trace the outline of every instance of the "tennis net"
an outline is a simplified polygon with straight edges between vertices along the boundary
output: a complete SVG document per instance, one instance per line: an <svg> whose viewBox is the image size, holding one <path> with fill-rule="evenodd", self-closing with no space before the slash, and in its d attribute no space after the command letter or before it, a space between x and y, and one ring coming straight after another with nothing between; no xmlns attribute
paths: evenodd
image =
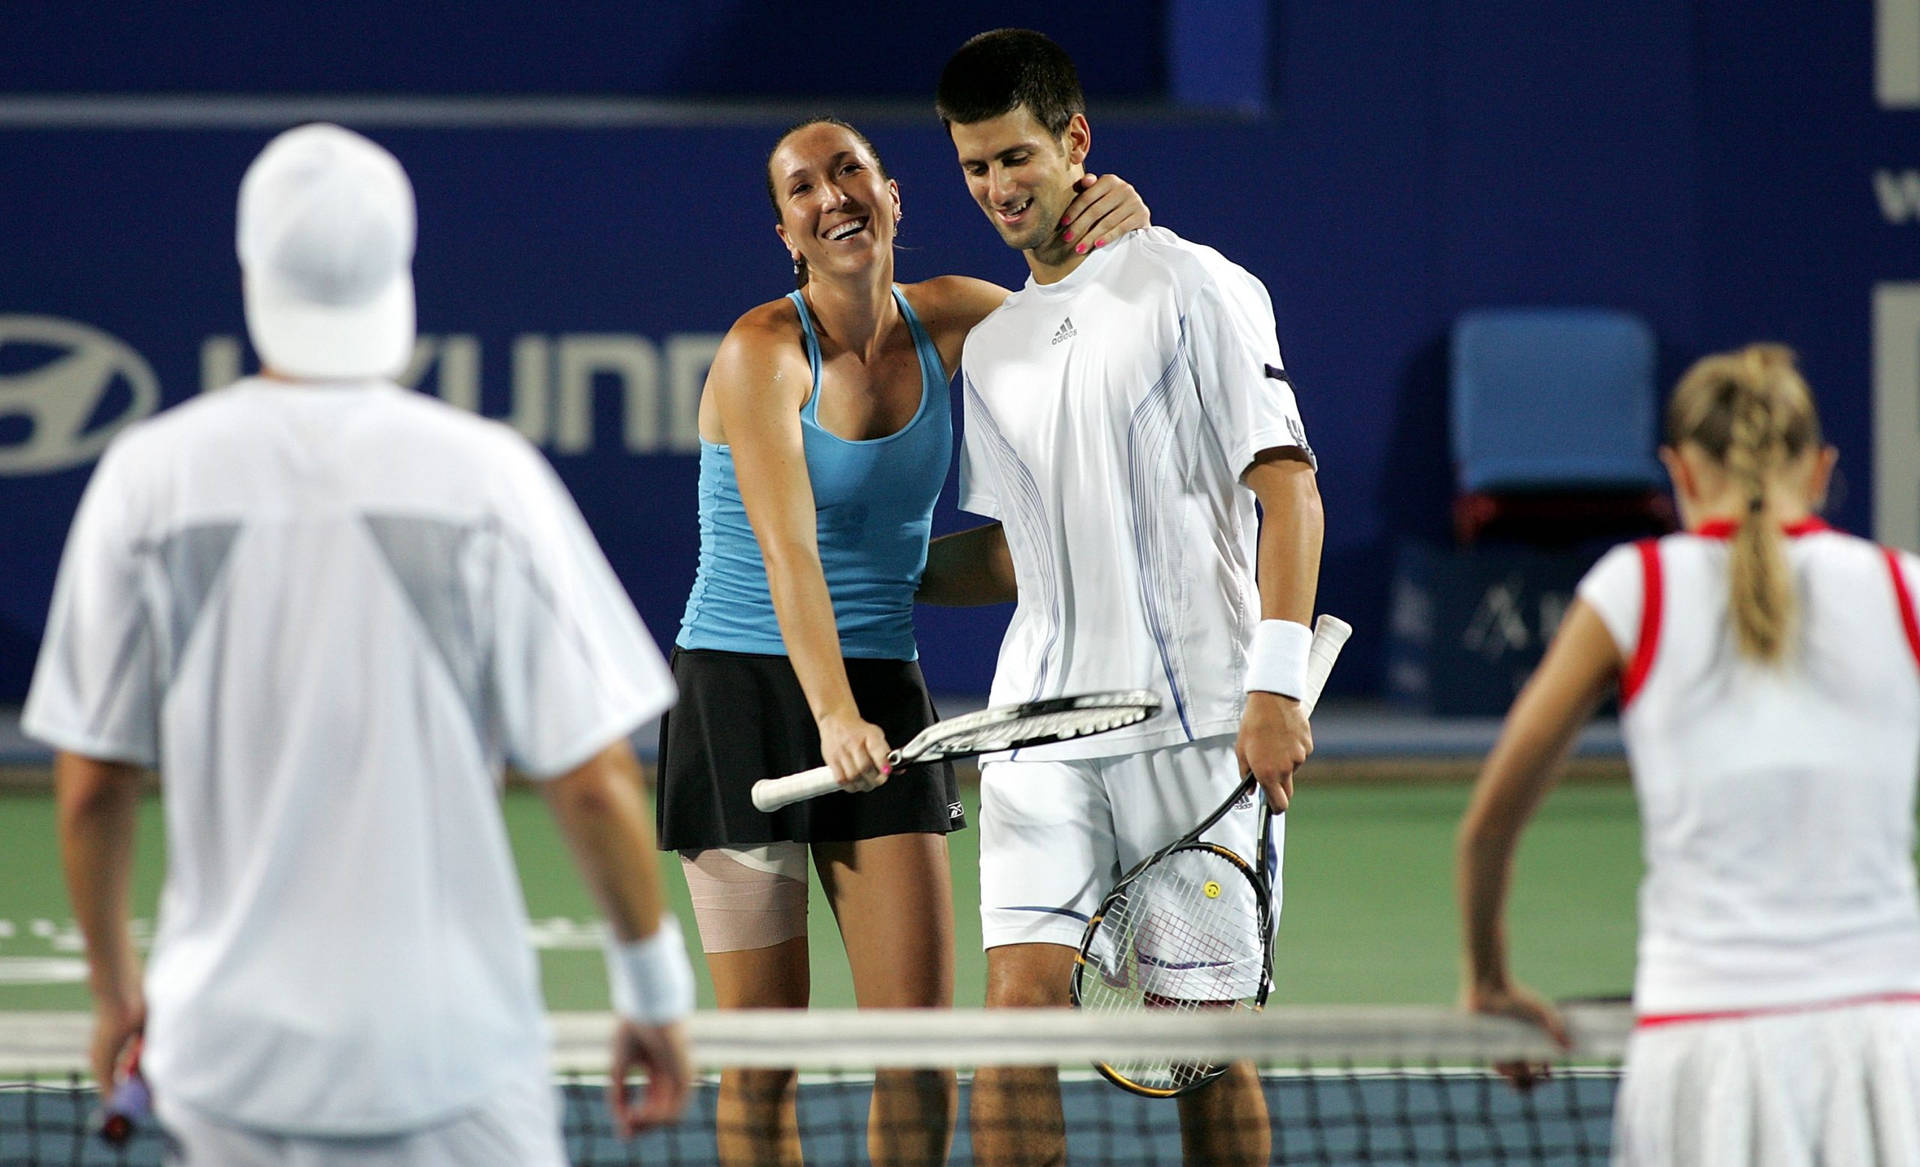
<svg viewBox="0 0 1920 1167"><path fill-rule="evenodd" d="M1215 1147L1263 1147L1272 1162L1318 1164L1605 1164L1619 1059L1630 1020L1618 1006L1582 1006L1569 1011L1578 1045L1571 1055L1551 1049L1537 1032L1515 1023L1422 1007L1270 1007L1261 1015L1099 1017L1067 1011L847 1011L702 1013L691 1027L702 1081L679 1125L624 1142L612 1133L602 1097L609 1018L593 1015L556 1015L554 1066L564 1099L567 1152L577 1165L718 1163L721 1141L719 1067L798 1070L797 1112L807 1164L869 1163L869 1122L876 1068L958 1071L957 1119L950 1150L925 1155L930 1162L975 1163L975 1132L991 1140L974 1073L982 1066L1059 1066L1066 1149L1073 1164L1182 1163L1181 1103L1132 1095L1110 1084L1090 1068L1095 1061L1155 1056L1211 1062L1251 1059L1267 1114L1247 1120L1244 1108L1195 1118L1192 1124ZM0 1167L160 1163L161 1139L150 1127L116 1149L87 1132L94 1097L81 1065L88 1019L68 1013L0 1016ZM1524 1094L1511 1088L1490 1067L1508 1060L1552 1061L1553 1076ZM999 1133L1023 1144L1048 1137L1042 1121L1032 1130L1006 1126ZM921 1130L899 1145L929 1142Z"/></svg>

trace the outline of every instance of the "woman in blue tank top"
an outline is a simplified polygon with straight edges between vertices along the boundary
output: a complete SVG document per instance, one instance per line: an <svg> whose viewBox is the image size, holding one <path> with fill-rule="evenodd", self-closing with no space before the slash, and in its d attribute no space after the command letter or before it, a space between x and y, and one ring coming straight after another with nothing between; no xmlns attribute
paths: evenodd
<svg viewBox="0 0 1920 1167"><path fill-rule="evenodd" d="M946 764L887 773L889 742L901 744L935 718L917 664L910 612L926 559L932 509L952 456L948 385L968 331L1006 298L1005 288L960 276L894 285L893 244L902 209L898 190L865 137L846 123L822 118L788 130L768 159L768 188L800 290L746 312L729 331L711 367L699 411L701 559L672 660L681 701L663 723L658 808L661 846L680 852L720 1007L800 1007L807 1003L806 866L809 850L839 922L861 1007L942 1007L952 1005L953 918L945 832L964 825L952 772ZM868 1139L874 1162L945 1161L955 1106L952 1074L886 1070L877 1075ZM799 1162L791 1072L734 1070L722 1076L718 1130L723 1161ZM1091 246L1148 221L1133 188L1109 176L1090 183L1069 210L1067 226ZM752 782L827 763L848 790L765 815L750 804Z"/></svg>

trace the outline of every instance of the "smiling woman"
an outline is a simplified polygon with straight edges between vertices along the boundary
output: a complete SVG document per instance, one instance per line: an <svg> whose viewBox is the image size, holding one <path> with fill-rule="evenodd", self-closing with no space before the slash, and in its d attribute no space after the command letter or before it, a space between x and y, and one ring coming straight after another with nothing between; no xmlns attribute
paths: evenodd
<svg viewBox="0 0 1920 1167"><path fill-rule="evenodd" d="M1005 289L959 275L896 286L892 251L903 199L868 139L848 123L825 117L794 126L772 149L766 174L777 236L793 261L798 290L747 311L728 332L711 367L699 412L701 559L673 656L681 703L662 723L659 811L662 845L680 852L720 1008L804 1006L809 998L806 872L809 849L840 926L860 1006L947 1006L953 1002L953 913L945 834L965 823L952 771L944 764L888 773L887 752L936 719L917 664L911 612L926 559L932 509L952 456L948 385L968 331L1006 298ZM956 1105L952 1074L883 1071L876 1080L869 1146L875 1163L944 1159ZM790 1073L736 1071L722 1076L720 1152L728 1161L799 1162ZM1087 238L1107 238L1148 222L1133 188L1109 177L1088 186L1063 212ZM753 781L827 764L847 791L764 815L750 804Z"/></svg>
<svg viewBox="0 0 1920 1167"><path fill-rule="evenodd" d="M887 174L876 149L860 130L837 118L825 117L798 124L787 132L768 159L767 170L768 193L777 217L776 231L791 253L797 287L806 287L809 260L789 235L784 222L787 205L817 190L822 180L866 194L868 202L844 205L822 235L832 243L852 242L856 237L875 238L872 221L877 214L897 229L903 215L898 185ZM831 153L823 160L793 139L804 135Z"/></svg>

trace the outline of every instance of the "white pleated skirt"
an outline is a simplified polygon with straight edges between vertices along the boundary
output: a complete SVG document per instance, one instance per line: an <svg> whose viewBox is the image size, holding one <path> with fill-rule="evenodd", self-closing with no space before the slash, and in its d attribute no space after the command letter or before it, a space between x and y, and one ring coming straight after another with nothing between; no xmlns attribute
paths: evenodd
<svg viewBox="0 0 1920 1167"><path fill-rule="evenodd" d="M1623 1167L1787 1167L1841 1165L1920 1165L1920 1002L1904 1001L1853 1004L1750 1016L1667 1023L1639 1028L1630 1038L1614 1123L1614 1163Z"/></svg>

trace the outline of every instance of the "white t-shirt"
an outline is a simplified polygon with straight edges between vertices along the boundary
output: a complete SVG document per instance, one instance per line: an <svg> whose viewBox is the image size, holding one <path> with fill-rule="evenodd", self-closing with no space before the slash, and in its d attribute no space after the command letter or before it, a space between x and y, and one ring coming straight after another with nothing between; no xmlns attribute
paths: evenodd
<svg viewBox="0 0 1920 1167"><path fill-rule="evenodd" d="M1920 901L1914 867L1916 773L1920 761L1920 646L1907 634L1888 552L1865 540L1819 528L1788 540L1788 559L1799 604L1798 629L1783 667L1765 667L1737 653L1728 614L1728 543L1718 538L1674 534L1658 541L1652 569L1637 546L1618 547L1602 558L1578 587L1631 664L1624 677L1622 723L1640 806L1646 874L1640 893L1640 941L1634 1000L1640 1014L1715 1012L1823 1002L1920 990ZM1910 593L1920 560L1901 552L1896 557ZM1660 598L1650 613L1643 600L1650 590Z"/></svg>
<svg viewBox="0 0 1920 1167"><path fill-rule="evenodd" d="M672 703L674 688L657 650L561 484L538 452L507 428L384 383L307 385L254 379L195 400L125 432L102 458L73 521L23 728L65 752L158 767L163 780L169 861L146 987L149 1009L144 1066L156 1090L221 1120L286 1133L383 1133L418 1128L471 1106L546 1057L546 1028L524 910L498 803L503 758L535 778L567 772Z"/></svg>
<svg viewBox="0 0 1920 1167"><path fill-rule="evenodd" d="M1016 572L1019 600L1000 652L990 699L997 704L1104 689L1147 689L1160 695L1164 712L1139 727L1019 752L1021 760L1103 757L1238 732L1246 648L1261 612L1255 578L1257 523L1254 495L1239 480L1259 452L1276 447L1308 448L1293 392L1282 369L1270 299L1260 282L1217 252L1156 228L1128 233L1052 285L1030 281L970 333L963 352L965 435L961 454L959 506L1002 521Z"/></svg>

